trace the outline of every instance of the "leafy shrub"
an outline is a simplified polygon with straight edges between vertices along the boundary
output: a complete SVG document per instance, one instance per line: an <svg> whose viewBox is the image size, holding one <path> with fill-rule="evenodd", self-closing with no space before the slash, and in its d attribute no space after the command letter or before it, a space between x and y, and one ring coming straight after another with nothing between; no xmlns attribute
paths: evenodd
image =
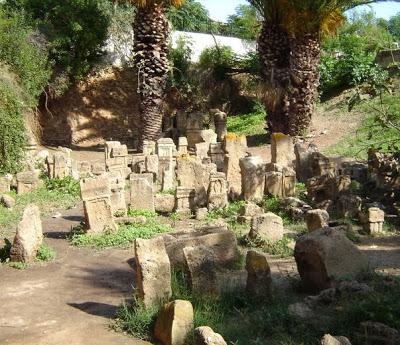
<svg viewBox="0 0 400 345"><path fill-rule="evenodd" d="M228 46L217 46L215 47L211 47L204 49L200 56L199 61L200 66L205 69L209 69L213 70L216 76L222 78L225 74L226 70L231 66L235 64L236 57L232 49Z"/></svg>
<svg viewBox="0 0 400 345"><path fill-rule="evenodd" d="M79 197L80 193L80 186L79 181L78 181L73 178L69 176L61 179L59 178L52 178L54 179L47 178L44 180L46 189L49 191L55 191L59 193L64 194L70 195L75 197Z"/></svg>
<svg viewBox="0 0 400 345"><path fill-rule="evenodd" d="M181 85L187 83L188 79L189 69L191 65L191 55L192 53L191 42L183 37L179 37L176 43L176 47L170 49L169 58L172 65L171 82L173 86L177 85Z"/></svg>
<svg viewBox="0 0 400 345"><path fill-rule="evenodd" d="M228 132L249 136L253 135L264 134L265 132L265 120L266 114L265 109L260 103L256 103L253 109L253 112L246 114L242 114L234 116L229 116L227 120L227 126Z"/></svg>
<svg viewBox="0 0 400 345"><path fill-rule="evenodd" d="M42 244L39 248L36 256L36 260L41 261L50 261L54 259L56 255L54 250L46 245L44 244Z"/></svg>
<svg viewBox="0 0 400 345"><path fill-rule="evenodd" d="M8 65L13 73L19 77L19 81L24 92L23 97L19 102L31 106L36 106L38 98L42 93L49 79L51 74L48 62L46 50L37 43L38 39L37 35L27 24L24 18L18 14L7 15L0 9L0 61Z"/></svg>
<svg viewBox="0 0 400 345"><path fill-rule="evenodd" d="M32 20L33 24L36 25L45 36L48 41L48 49L50 58L55 64L69 75L72 81L80 79L87 74L97 61L101 54L101 48L107 37L107 31L109 23L109 18L105 10L101 5L101 1L95 0L71 0L67 1L51 0L14 0L9 2L9 7L15 10L19 10L23 9Z"/></svg>
<svg viewBox="0 0 400 345"><path fill-rule="evenodd" d="M26 143L24 122L22 113L23 109L22 104L23 100L20 94L17 93L18 87L11 79L6 79L7 73L4 69L0 69L0 154L0 174L5 173L14 173L18 171L22 157L23 159L25 144Z"/></svg>

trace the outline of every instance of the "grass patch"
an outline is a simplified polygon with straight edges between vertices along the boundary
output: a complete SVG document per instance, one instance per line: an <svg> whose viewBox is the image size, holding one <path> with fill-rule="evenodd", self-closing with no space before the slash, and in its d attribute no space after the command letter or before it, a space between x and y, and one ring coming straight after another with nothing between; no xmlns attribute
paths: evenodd
<svg viewBox="0 0 400 345"><path fill-rule="evenodd" d="M254 108L253 112L246 114L242 114L234 116L229 116L227 119L227 128L228 132L235 133L239 135L244 135L249 136L256 135L265 134L266 120L265 122L266 115L265 111L262 106L257 104Z"/></svg>
<svg viewBox="0 0 400 345"><path fill-rule="evenodd" d="M12 209L8 209L0 205L0 233L3 233L7 229L16 225L21 219L24 208L29 204L33 203L37 205L41 212L42 216L47 216L60 209L68 209L75 206L79 199L79 182L77 181L72 182L71 178L53 180L47 179L44 180L44 185L30 193L17 195L14 191L9 193L16 201L16 206ZM55 186L61 186L59 188Z"/></svg>
<svg viewBox="0 0 400 345"><path fill-rule="evenodd" d="M96 235L89 235L83 231L83 224L71 230L70 240L71 244L77 246L87 246L100 248L117 247L128 247L136 238L149 239L157 235L168 232L172 230L169 225L161 224L153 218L149 218L145 224L134 224L120 225L116 232L105 232L104 234Z"/></svg>
<svg viewBox="0 0 400 345"><path fill-rule="evenodd" d="M399 132L391 128L377 127L376 117L379 111L375 110L380 108L380 101L379 96L373 99L362 103L356 107L358 112L367 114L365 119L355 133L350 134L336 144L324 150L324 153L328 155L338 155L357 158L360 159L366 159L368 150L371 147L378 147L383 145L383 147L389 143L399 142ZM400 92L398 91L392 94L385 94L381 97L385 108L389 108L390 113L394 114L395 117L400 118Z"/></svg>
<svg viewBox="0 0 400 345"><path fill-rule="evenodd" d="M246 202L242 200L234 202L232 202L228 204L225 208L221 209L213 210L208 212L207 219L212 220L218 219L221 218L227 219L236 218L239 212L240 208L246 204Z"/></svg>
<svg viewBox="0 0 400 345"><path fill-rule="evenodd" d="M142 216L146 217L147 218L154 218L157 216L156 212L155 212L148 210L128 209L130 210L127 211L127 215L131 217Z"/></svg>
<svg viewBox="0 0 400 345"><path fill-rule="evenodd" d="M293 257L294 253L293 249L288 246L291 242L291 240L286 234L283 239L275 242L266 241L258 237L255 239L249 239L248 235L244 235L239 239L239 243L244 246L252 248L257 248L266 253L283 258Z"/></svg>
<svg viewBox="0 0 400 345"><path fill-rule="evenodd" d="M51 261L51 260L55 259L56 255L55 251L51 248L45 244L42 244L39 248L36 256L36 260L39 261Z"/></svg>

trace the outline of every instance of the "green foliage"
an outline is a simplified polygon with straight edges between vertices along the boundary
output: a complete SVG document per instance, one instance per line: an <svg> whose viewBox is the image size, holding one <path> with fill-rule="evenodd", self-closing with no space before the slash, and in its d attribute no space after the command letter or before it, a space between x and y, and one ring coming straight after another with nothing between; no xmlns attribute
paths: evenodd
<svg viewBox="0 0 400 345"><path fill-rule="evenodd" d="M392 34L395 39L400 40L400 13L395 14L397 15L391 17L388 22L387 25L389 32Z"/></svg>
<svg viewBox="0 0 400 345"><path fill-rule="evenodd" d="M36 106L38 98L41 94L50 77L50 70L48 62L46 50L38 43L40 39L35 31L32 30L20 14L5 14L0 7L0 62L8 65L13 73L18 76L23 92L23 94L15 101L20 103L21 109L23 104L29 106Z"/></svg>
<svg viewBox="0 0 400 345"><path fill-rule="evenodd" d="M242 200L234 202L230 202L226 208L213 210L208 212L207 218L211 220L213 219L217 219L222 218L229 219L233 217L236 218L237 215L240 209L245 203L246 202Z"/></svg>
<svg viewBox="0 0 400 345"><path fill-rule="evenodd" d="M260 103L256 103L253 109L253 112L246 114L242 114L234 116L229 116L227 120L227 126L228 132L236 133L236 134L249 136L256 135L265 134L265 130L266 122L265 123L266 113L265 109Z"/></svg>
<svg viewBox="0 0 400 345"><path fill-rule="evenodd" d="M271 212L275 214L280 216L283 220L284 225L288 225L293 223L293 222L289 215L283 210L282 209L281 205L280 200L278 197L274 196L266 196L263 201L263 202L262 206L266 213L267 212Z"/></svg>
<svg viewBox="0 0 400 345"><path fill-rule="evenodd" d="M246 234L239 239L241 245L252 248L260 248L263 252L283 258L293 257L294 253L293 249L288 246L292 241L288 236L284 236L283 239L275 242L267 241L264 240L259 237L255 239L250 239Z"/></svg>
<svg viewBox="0 0 400 345"><path fill-rule="evenodd" d="M49 190L45 187L40 187L32 192L18 195L14 192L10 193L16 200L16 206L12 209L8 209L0 205L0 231L15 225L20 221L24 208L29 204L34 203L39 207L42 215L46 216L58 210L71 208L75 205L79 199L79 197L56 190Z"/></svg>
<svg viewBox="0 0 400 345"><path fill-rule="evenodd" d="M22 100L15 90L19 90L17 86L5 78L6 74L0 76L0 174L9 173L14 173L18 171L20 166L20 162L24 155L24 151L26 140L24 122L22 113L23 109L21 104ZM0 68L0 74L2 71Z"/></svg>
<svg viewBox="0 0 400 345"><path fill-rule="evenodd" d="M100 57L102 45L107 37L107 31L109 23L109 18L103 7L101 6L102 2L97 0L72 0L68 1L48 0L19 0L14 2L14 9L22 9L31 19L33 24L37 26L47 39L50 60L54 61L56 65L69 75L72 81L80 79L87 74Z"/></svg>
<svg viewBox="0 0 400 345"><path fill-rule="evenodd" d="M199 65L204 69L208 69L213 70L216 77L223 78L226 72L229 68L235 64L236 57L232 49L228 46L217 46L215 47L211 47L204 49L200 56L199 61Z"/></svg>
<svg viewBox="0 0 400 345"><path fill-rule="evenodd" d="M149 218L145 224L138 224L120 225L116 232L105 232L104 234L96 235L89 235L82 231L82 225L71 232L70 240L73 245L78 246L88 246L100 248L117 247L125 247L133 243L135 239L140 238L145 239L149 239L159 234L171 231L171 227L168 225L158 223L155 219Z"/></svg>
<svg viewBox="0 0 400 345"><path fill-rule="evenodd" d="M342 28L337 36L327 38L323 45L323 53L321 58L320 71L320 91L323 96L328 96L333 93L351 87L366 83L372 86L370 90L371 94L376 94L379 87L388 79L388 74L380 67L375 63L375 59L377 51L388 45L392 40L386 30L381 28L373 15L369 14L357 15Z"/></svg>
<svg viewBox="0 0 400 345"><path fill-rule="evenodd" d="M23 270L28 268L28 264L24 262L8 262L7 265L12 268L20 270Z"/></svg>
<svg viewBox="0 0 400 345"><path fill-rule="evenodd" d="M154 212L149 210L147 210L129 209L127 213L129 217L143 216L147 218L154 218L158 215Z"/></svg>
<svg viewBox="0 0 400 345"><path fill-rule="evenodd" d="M190 41L189 41L183 37L179 37L179 38L176 42L176 47L170 49L169 56L169 61L171 62L172 68L171 75L170 79L172 86L188 87L189 85L188 81L189 71L191 64L192 45Z"/></svg>
<svg viewBox="0 0 400 345"><path fill-rule="evenodd" d="M44 244L42 244L39 248L37 253L36 258L39 261L49 261L53 260L56 256L56 254L54 250L48 246Z"/></svg>
<svg viewBox="0 0 400 345"><path fill-rule="evenodd" d="M69 176L61 179L59 178L46 178L44 181L46 189L51 192L52 191L63 194L72 196L76 198L80 196L80 182L72 177Z"/></svg>
<svg viewBox="0 0 400 345"><path fill-rule="evenodd" d="M400 94L397 89L393 94L384 93L379 97L361 103L355 106L355 110L361 113L367 114L360 127L355 133L350 134L333 146L324 151L328 154L343 155L345 156L366 159L369 148L373 147L383 152L392 153L400 151L400 98Z"/></svg>
<svg viewBox="0 0 400 345"><path fill-rule="evenodd" d="M209 12L207 10L200 2L193 0L186 0L182 6L178 7L173 6L169 8L167 15L172 25L175 30L183 31L198 32L206 33L215 32L216 27L214 23L209 16Z"/></svg>
<svg viewBox="0 0 400 345"><path fill-rule="evenodd" d="M248 40L255 40L257 37L261 27L259 18L257 16L257 12L256 8L250 5L240 4L236 9L236 13L228 17L228 22L229 34L236 37Z"/></svg>
<svg viewBox="0 0 400 345"><path fill-rule="evenodd" d="M114 328L117 330L126 332L134 336L139 339L146 340L151 340L155 322L160 308L156 305L146 308L144 304L140 300L136 300L130 305L124 305L118 309Z"/></svg>

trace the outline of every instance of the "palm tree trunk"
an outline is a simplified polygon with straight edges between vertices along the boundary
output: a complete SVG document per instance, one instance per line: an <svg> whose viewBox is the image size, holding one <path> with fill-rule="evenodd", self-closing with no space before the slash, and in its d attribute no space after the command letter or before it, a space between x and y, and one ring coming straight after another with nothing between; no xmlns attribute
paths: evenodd
<svg viewBox="0 0 400 345"><path fill-rule="evenodd" d="M290 107L289 111L288 132L291 136L304 135L310 125L316 99L318 94L317 90L319 83L319 75L318 68L320 60L320 38L319 33L309 33L298 37L294 37L290 39L291 54L290 55L290 86L288 90L289 101Z"/></svg>
<svg viewBox="0 0 400 345"><path fill-rule="evenodd" d="M286 91L289 83L289 74L290 52L289 39L287 33L277 25L264 20L263 25L258 41L258 48L261 59L263 77L266 83L266 93L264 99L265 106L267 111L267 119L268 129L270 133L277 132L287 133L289 116L288 117L289 105Z"/></svg>
<svg viewBox="0 0 400 345"><path fill-rule="evenodd" d="M140 99L140 108L141 130L139 141L139 149L141 149L144 140L156 140L161 137L162 129L163 106L164 102L166 85L168 77L169 68L168 53L168 38L170 31L169 24L165 14L165 8L163 4L154 4L147 7L139 7L136 16L134 26L134 60L137 71L138 83L138 92Z"/></svg>

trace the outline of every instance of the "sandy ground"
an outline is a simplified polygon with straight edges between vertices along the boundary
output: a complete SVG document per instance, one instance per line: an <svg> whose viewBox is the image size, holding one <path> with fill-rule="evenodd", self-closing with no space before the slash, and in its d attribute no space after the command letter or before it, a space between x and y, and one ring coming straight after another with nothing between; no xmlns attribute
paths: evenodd
<svg viewBox="0 0 400 345"><path fill-rule="evenodd" d="M109 327L119 305L133 294L134 272L129 263L133 256L132 250L123 250L117 249L98 251L92 249L71 247L65 238L70 229L82 220L83 211L80 207L64 212L62 218L44 220L45 242L57 252L57 258L54 262L34 264L25 270L19 270L0 265L0 303L1 307L0 324L0 344L5 345L116 345L149 344L112 331Z"/></svg>

